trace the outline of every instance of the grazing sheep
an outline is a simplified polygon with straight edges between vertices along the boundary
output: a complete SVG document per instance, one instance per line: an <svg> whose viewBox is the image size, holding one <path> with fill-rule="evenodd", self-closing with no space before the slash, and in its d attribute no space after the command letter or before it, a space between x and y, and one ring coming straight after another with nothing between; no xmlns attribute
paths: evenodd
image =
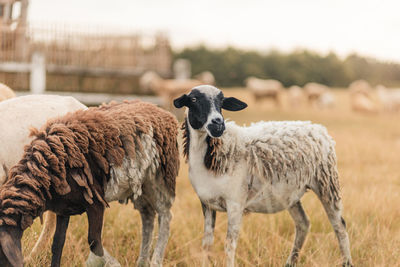
<svg viewBox="0 0 400 267"><path fill-rule="evenodd" d="M335 105L335 101L336 103L335 97L332 92L328 91L321 95L316 103L317 107L320 109L326 109L333 108Z"/></svg>
<svg viewBox="0 0 400 267"><path fill-rule="evenodd" d="M368 82L364 80L356 80L349 85L349 92L351 107L353 111L362 113L369 114L377 113L379 108L378 107L373 96L373 92Z"/></svg>
<svg viewBox="0 0 400 267"><path fill-rule="evenodd" d="M232 122L225 123L220 109L235 111L243 109L248 105L235 98L231 97L226 98L220 90L211 86L200 86L192 89L190 93L177 98L173 103L178 109L185 106L189 109L183 126L184 134L184 152L189 163L189 178L201 202L204 215L204 228L203 247L212 246L216 211L226 211L228 216L228 228L225 249L227 256L227 266L234 266L234 258L243 212L275 213L287 209L295 222L296 234L292 251L287 261L287 266L294 266L309 229L309 221L300 201L305 192L310 189L316 193L323 205L337 236L345 265L350 266L352 262L350 252L348 235L346 231L345 222L341 215L342 207L334 146L334 142L323 126L306 122L259 122L247 127L241 127Z"/></svg>
<svg viewBox="0 0 400 267"><path fill-rule="evenodd" d="M288 101L291 108L298 108L303 105L305 99L304 93L301 87L294 85L295 86L291 86L288 90Z"/></svg>
<svg viewBox="0 0 400 267"><path fill-rule="evenodd" d="M370 85L367 81L363 80L355 80L357 81L353 81L349 86L349 90L351 94L362 94L370 98L371 92L372 94L372 89Z"/></svg>
<svg viewBox="0 0 400 267"><path fill-rule="evenodd" d="M326 86L318 83L310 82L311 83L307 83L304 87L304 90L307 96L308 101L310 105L315 106L318 101L318 100L320 97L322 95L328 91L329 91L329 88Z"/></svg>
<svg viewBox="0 0 400 267"><path fill-rule="evenodd" d="M168 110L172 110L172 103L173 99L184 93L188 92L190 88L203 84L201 81L189 79L190 80L170 79L164 79L160 77L157 73L151 71L143 74L139 82L140 85L143 91L153 91L156 95L160 96L163 102L163 106Z"/></svg>
<svg viewBox="0 0 400 267"><path fill-rule="evenodd" d="M350 95L351 105L352 110L356 112L364 113L369 114L373 114L378 112L378 108L377 106L372 99L363 93L354 93Z"/></svg>
<svg viewBox="0 0 400 267"><path fill-rule="evenodd" d="M203 84L211 85L215 85L215 78L213 74L209 71L204 71L194 76L195 79L199 81Z"/></svg>
<svg viewBox="0 0 400 267"><path fill-rule="evenodd" d="M2 83L0 83L0 102L10 98L12 98L16 97L16 96L13 90L6 85Z"/></svg>
<svg viewBox="0 0 400 267"><path fill-rule="evenodd" d="M388 89L382 85L378 85L376 88L377 94L380 101L385 111L394 112L399 112L400 110L400 89Z"/></svg>
<svg viewBox="0 0 400 267"><path fill-rule="evenodd" d="M51 95L28 95L7 100L0 103L0 138L0 186L7 180L7 171L21 159L24 151L24 146L29 144L32 139L29 135L30 127L40 128L49 118L63 115L69 112L75 111L79 109L86 109L86 106L82 104L74 98ZM45 217L43 230L30 255L26 260L27 262L40 251L53 233L55 228L55 213L49 212Z"/></svg>
<svg viewBox="0 0 400 267"><path fill-rule="evenodd" d="M1 266L22 266L22 256L20 242L23 231L32 224L34 218L41 216L44 211L51 210L57 214L57 225L52 248L53 257L51 266L59 266L70 215L87 213L89 224L88 240L91 251L87 262L88 266L105 265L120 266L102 247L101 237L104 209L109 201L117 200L125 202L130 199L141 213L143 225L142 241L139 264L148 264L155 213L159 215L159 236L152 259L152 265L160 266L169 234L170 209L175 196L175 181L179 166L179 154L177 144L177 121L171 114L151 104L138 101L127 101L123 103L113 103L78 111L49 121L40 131L36 130L32 131L34 138L30 145L26 146L24 155L17 165L12 168L8 180L0 189L0 242L1 246L0 261Z"/></svg>
<svg viewBox="0 0 400 267"><path fill-rule="evenodd" d="M271 79L266 80L257 78L255 77L248 77L245 82L246 86L250 91L253 95L256 102L260 101L264 98L268 98L273 100L275 102L276 106L281 106L280 99L283 88L282 84L279 81Z"/></svg>

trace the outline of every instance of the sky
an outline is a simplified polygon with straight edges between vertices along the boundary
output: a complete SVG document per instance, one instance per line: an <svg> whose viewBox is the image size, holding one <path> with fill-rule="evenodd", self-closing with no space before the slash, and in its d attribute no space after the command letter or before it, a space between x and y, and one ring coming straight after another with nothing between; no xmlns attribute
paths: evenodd
<svg viewBox="0 0 400 267"><path fill-rule="evenodd" d="M334 52L343 57L354 52L364 56L374 57L382 60L400 62L400 0L279 0L275 1L261 0L114 0L30 0L28 20L33 23L42 22L56 22L79 25L102 26L109 30L119 30L137 32L150 35L159 32L166 32L170 39L172 46L176 49L203 44L213 47L222 48L229 45L245 49L254 49L266 52L271 49L287 52L297 49L310 49L322 54Z"/></svg>

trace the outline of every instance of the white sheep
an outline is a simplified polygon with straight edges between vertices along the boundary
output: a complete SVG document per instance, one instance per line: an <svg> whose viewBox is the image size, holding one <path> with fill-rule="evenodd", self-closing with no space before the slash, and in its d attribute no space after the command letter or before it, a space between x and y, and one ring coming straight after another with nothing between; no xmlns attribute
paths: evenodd
<svg viewBox="0 0 400 267"><path fill-rule="evenodd" d="M12 98L16 97L15 93L14 92L11 88L6 85L2 83L0 83L0 102L10 98Z"/></svg>
<svg viewBox="0 0 400 267"><path fill-rule="evenodd" d="M345 265L352 266L348 236L342 214L342 208L334 142L323 126L306 122L260 122L247 127L241 127L232 122L225 123L220 109L235 111L243 109L248 105L232 97L225 98L220 90L211 86L200 86L192 89L190 93L175 100L174 105L178 108L186 106L188 110L184 126L184 151L189 163L189 178L201 201L205 219L204 228L203 247L209 247L213 242L216 211L226 211L228 216L228 228L225 249L227 256L227 266L234 266L234 258L243 212L275 213L287 209L295 222L296 228L295 241L286 266L294 266L309 229L310 224L300 201L305 192L310 189L316 193L323 205L337 236Z"/></svg>
<svg viewBox="0 0 400 267"><path fill-rule="evenodd" d="M209 71L204 71L194 76L195 79L201 82L203 83L201 84L214 85L215 85L215 78L213 74Z"/></svg>
<svg viewBox="0 0 400 267"><path fill-rule="evenodd" d="M152 71L148 71L142 75L139 81L140 87L142 88L142 92L152 92L161 97L164 107L169 110L172 110L172 103L173 99L184 93L188 92L190 88L203 84L201 81L193 79L184 80L178 79L164 79L156 73Z"/></svg>
<svg viewBox="0 0 400 267"><path fill-rule="evenodd" d="M400 110L400 89L388 89L382 85L378 85L376 88L376 92L384 110L386 111L393 112L399 112Z"/></svg>
<svg viewBox="0 0 400 267"><path fill-rule="evenodd" d="M371 114L376 113L378 112L378 108L376 104L371 98L366 95L362 93L353 93L355 94L350 94L351 107L353 111L362 113Z"/></svg>
<svg viewBox="0 0 400 267"><path fill-rule="evenodd" d="M371 92L372 94L372 89L370 85L367 81L360 79L361 80L356 80L352 82L349 86L349 90L351 94L363 94L370 98Z"/></svg>
<svg viewBox="0 0 400 267"><path fill-rule="evenodd" d="M348 91L349 91L350 101L351 107L353 111L368 114L378 113L379 108L373 96L373 91L370 85L367 81L363 80L357 80L352 82L349 86Z"/></svg>
<svg viewBox="0 0 400 267"><path fill-rule="evenodd" d="M75 111L79 109L85 109L87 107L72 97L67 97L51 95L28 95L7 100L0 103L0 186L7 180L7 171L21 159L24 151L24 146L29 144L32 139L29 135L31 127L39 128L50 118L63 115L69 112ZM45 217L44 226L42 232L31 253L26 260L27 262L40 251L53 233L55 228L55 214L49 211Z"/></svg>
<svg viewBox="0 0 400 267"><path fill-rule="evenodd" d="M257 102L265 98L267 98L271 99L275 102L276 106L280 106L281 104L281 95L283 88L282 83L276 80L270 79L265 80L254 77L248 77L245 81L246 87L253 95L256 102Z"/></svg>

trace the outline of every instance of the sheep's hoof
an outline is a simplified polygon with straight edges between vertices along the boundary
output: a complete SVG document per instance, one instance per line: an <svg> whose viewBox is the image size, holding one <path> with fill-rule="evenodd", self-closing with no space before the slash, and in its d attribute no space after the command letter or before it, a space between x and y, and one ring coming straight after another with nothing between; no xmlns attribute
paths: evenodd
<svg viewBox="0 0 400 267"><path fill-rule="evenodd" d="M150 266L153 267L161 267L163 266L162 261L158 260L152 259Z"/></svg>
<svg viewBox="0 0 400 267"><path fill-rule="evenodd" d="M149 267L150 265L150 263L148 259L143 259L139 258L137 262L137 266L140 267Z"/></svg>
<svg viewBox="0 0 400 267"><path fill-rule="evenodd" d="M285 267L296 267L296 263L287 263L286 262Z"/></svg>
<svg viewBox="0 0 400 267"><path fill-rule="evenodd" d="M354 267L354 265L350 262L352 261L348 261L344 262L342 266L345 267Z"/></svg>
<svg viewBox="0 0 400 267"><path fill-rule="evenodd" d="M89 256L86 262L86 266L89 267L121 267L120 263L108 253L108 251L104 249L104 255L101 257L96 255L92 252L90 252Z"/></svg>

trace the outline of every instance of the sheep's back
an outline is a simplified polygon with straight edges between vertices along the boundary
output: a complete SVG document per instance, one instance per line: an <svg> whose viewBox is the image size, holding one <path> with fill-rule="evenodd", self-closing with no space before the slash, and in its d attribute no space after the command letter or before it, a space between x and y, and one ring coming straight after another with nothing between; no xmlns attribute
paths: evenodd
<svg viewBox="0 0 400 267"><path fill-rule="evenodd" d="M129 158L136 159L137 150L141 153L148 153L138 140L142 139L144 135L150 135L155 143L157 153L149 153L156 156L150 160L156 161L163 175L167 187L171 193L175 194L175 188L176 178L179 168L179 153L177 141L178 129L178 123L175 117L170 113L160 108L153 104L135 100L132 101L126 101L122 103L112 103L101 106L99 110L108 110L110 116L116 120L121 132L121 136L125 151Z"/></svg>
<svg viewBox="0 0 400 267"><path fill-rule="evenodd" d="M307 122L260 122L244 129L248 134L246 145L248 156L249 165L253 174L271 179L284 179L288 177L287 173L301 173L301 177L310 177L315 173L320 164L323 164L331 154L335 155L334 148L334 141L328 134L325 127Z"/></svg>
<svg viewBox="0 0 400 267"><path fill-rule="evenodd" d="M315 124L308 122L292 122L261 122L244 129L252 138L247 139L246 147L247 155L247 160L250 174L266 179L269 183L279 182L283 180L298 184L299 186L314 185L317 189L322 197L327 197L330 201L340 199L340 189L339 185L335 149L334 150L335 142L328 134L326 128L321 125Z"/></svg>

